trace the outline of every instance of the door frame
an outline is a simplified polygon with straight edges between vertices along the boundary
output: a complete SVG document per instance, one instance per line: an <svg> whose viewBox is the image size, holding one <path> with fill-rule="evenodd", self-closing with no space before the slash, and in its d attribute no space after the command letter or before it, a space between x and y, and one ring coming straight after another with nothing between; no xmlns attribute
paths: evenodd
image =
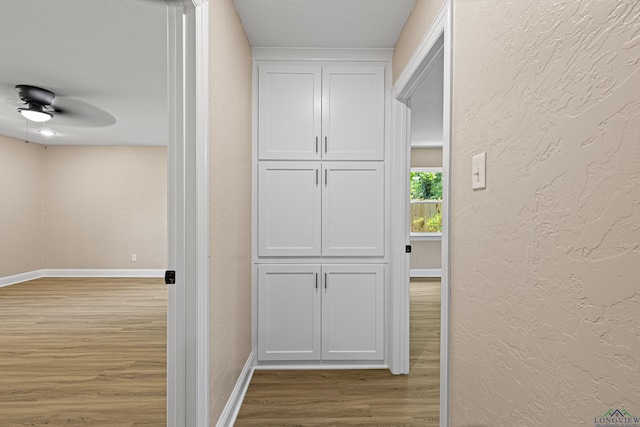
<svg viewBox="0 0 640 427"><path fill-rule="evenodd" d="M407 152L410 148L411 109L408 104L411 97L416 92L435 53L442 48L437 42L443 36L444 58L443 134L443 208L441 304L440 351L440 426L445 427L449 425L449 385L450 265L450 240L451 224L450 220L451 136L452 50L452 1L446 0L431 26L423 38L394 84L391 91L392 113L392 139L391 156L392 168L397 171L392 174L391 191L391 215L393 219L391 228L390 277L392 285L390 291L390 312L391 316L389 365L392 372L398 374L409 374L409 345L410 341L409 310L409 255L405 251L405 245L410 245L409 233L408 184L410 169Z"/></svg>
<svg viewBox="0 0 640 427"><path fill-rule="evenodd" d="M176 283L168 286L167 339L167 426L209 426L209 226L208 200L209 196L208 147L209 128L208 89L209 13L207 0L165 0L168 6L167 21L168 35L167 39L168 67L167 79L169 112L168 175L168 270L176 270Z"/></svg>

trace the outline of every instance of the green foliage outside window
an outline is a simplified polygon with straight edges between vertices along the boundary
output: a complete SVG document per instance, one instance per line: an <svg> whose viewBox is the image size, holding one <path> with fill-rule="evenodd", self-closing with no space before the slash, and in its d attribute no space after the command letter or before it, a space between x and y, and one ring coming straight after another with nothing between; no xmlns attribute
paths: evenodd
<svg viewBox="0 0 640 427"><path fill-rule="evenodd" d="M411 200L442 200L442 172L411 172L410 175L411 182L410 191L410 196Z"/></svg>

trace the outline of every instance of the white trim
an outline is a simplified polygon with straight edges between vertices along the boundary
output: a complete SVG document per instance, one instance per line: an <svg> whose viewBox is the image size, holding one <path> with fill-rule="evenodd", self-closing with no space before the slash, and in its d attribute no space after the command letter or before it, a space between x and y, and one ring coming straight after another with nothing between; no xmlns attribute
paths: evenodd
<svg viewBox="0 0 640 427"><path fill-rule="evenodd" d="M388 303L389 310L388 331L388 360L390 371L394 374L407 374L409 370L409 335L407 329L402 326L409 323L408 288L404 285L408 281L410 256L405 250L405 246L410 244L408 236L409 211L407 201L409 197L407 184L409 179L407 142L409 138L407 107L396 99L391 99L392 113L392 136L390 142L389 167L392 172L390 178L389 204L391 208L389 225L390 233Z"/></svg>
<svg viewBox="0 0 640 427"><path fill-rule="evenodd" d="M216 424L216 427L229 427L233 426L242 404L253 375L254 371L255 357L253 351L249 356L242 370L231 394Z"/></svg>
<svg viewBox="0 0 640 427"><path fill-rule="evenodd" d="M339 61L354 62L367 61L376 62L380 61L385 62L391 62L393 54L393 49L366 49L312 48L280 48L254 47L252 50L252 58L254 62L259 61L306 61L310 60L317 61Z"/></svg>
<svg viewBox="0 0 640 427"><path fill-rule="evenodd" d="M443 170L443 167L433 166L435 167L410 167L410 171L413 172L433 172L437 173L440 172L440 174Z"/></svg>
<svg viewBox="0 0 640 427"><path fill-rule="evenodd" d="M443 143L441 142L413 142L412 140L411 144L411 148L419 148L417 149L424 148L443 148Z"/></svg>
<svg viewBox="0 0 640 427"><path fill-rule="evenodd" d="M424 72L436 55L442 51L444 56L443 136L443 214L441 300L440 369L440 426L449 426L449 379L450 375L449 360L450 285L449 281L450 265L450 203L451 133L452 40L453 2L446 0L431 26L412 55L396 82L392 90L394 101L394 117L401 118L393 129L398 140L394 145L395 150L407 150L408 133L404 127L409 125L411 118L410 109L406 104L421 82ZM404 291L397 290L393 295L392 328L401 330L400 337L408 342L408 333L409 327L408 316L404 315L403 309L408 311L408 298L403 298L408 291L409 284L407 279ZM394 211L398 217L402 217L406 208L401 208L402 203L394 205ZM406 190L398 184L391 191L401 193ZM407 165L397 174L405 175ZM394 278L400 278L402 274L398 271ZM408 351L404 362L408 364ZM399 263L398 268L405 264ZM398 235L396 239L403 237Z"/></svg>
<svg viewBox="0 0 640 427"><path fill-rule="evenodd" d="M444 90L443 103L443 211L442 215L443 233L442 241L441 311L440 373L440 426L449 427L450 377L449 355L450 349L450 279L451 259L450 255L451 217L451 154L452 136L451 132L452 114L452 93L453 77L452 73L453 55L453 1L446 0L444 7L448 10L442 24L444 28L444 77L443 86Z"/></svg>
<svg viewBox="0 0 640 427"><path fill-rule="evenodd" d="M196 293L197 297L196 372L196 405L197 409L196 420L196 426L209 426L209 420L209 319L209 140L209 3L203 0L200 6L196 8L196 26L195 67L196 79L195 83L196 91L196 175L196 226L197 286Z"/></svg>
<svg viewBox="0 0 640 427"><path fill-rule="evenodd" d="M279 362L266 363L262 362L254 367L255 370L356 370L385 369L389 369L388 365L383 362L379 364L368 362L363 362L355 361L350 363L346 362L342 363L328 362L330 363L306 362L302 361L298 363L294 363L290 361L285 363Z"/></svg>
<svg viewBox="0 0 640 427"><path fill-rule="evenodd" d="M442 275L442 270L440 269L411 269L410 272L410 277L415 278L440 278Z"/></svg>
<svg viewBox="0 0 640 427"><path fill-rule="evenodd" d="M117 278L160 278L164 277L165 270L157 269L41 269L0 278L0 287L7 286L24 282L41 278L52 277L68 277L72 278L79 277L94 277Z"/></svg>
<svg viewBox="0 0 640 427"><path fill-rule="evenodd" d="M207 427L209 423L209 304L208 217L209 183L208 170L208 64L209 40L208 35L209 13L207 0L166 0L177 7L170 7L168 15L168 51L169 131L170 135L169 152L169 257L168 268L176 271L176 285L169 285L169 300L167 332L167 425L178 427L186 426Z"/></svg>
<svg viewBox="0 0 640 427"><path fill-rule="evenodd" d="M176 272L175 285L168 286L167 329L167 426L184 426L186 407L186 367L185 354L187 345L185 335L185 248L186 244L185 221L185 203L184 106L184 6L168 7L167 85L169 110L168 132L169 136L167 162L168 184L168 265L168 269Z"/></svg>
<svg viewBox="0 0 640 427"><path fill-rule="evenodd" d="M2 277L0 279L0 288L3 287L12 285L28 281L37 279L43 277L43 270L33 270L35 271L26 272L8 276Z"/></svg>
<svg viewBox="0 0 640 427"><path fill-rule="evenodd" d="M209 197L208 154L209 132L209 89L208 85L209 75L208 61L209 43L209 16L208 1L197 1L194 8L184 8L184 53L183 57L184 121L184 141L183 152L185 160L184 202L185 210L185 280L184 285L185 310L184 315L185 327L184 331L185 345L185 376L184 417L178 420L179 425L202 427L209 427L209 389L210 385L209 370L209 248L209 214L208 207Z"/></svg>
<svg viewBox="0 0 640 427"><path fill-rule="evenodd" d="M442 233L423 233L411 232L410 235L410 240L411 242L418 241L441 241L442 239Z"/></svg>
<svg viewBox="0 0 640 427"><path fill-rule="evenodd" d="M165 270L155 269L42 269L43 277L101 277L146 278L155 278L164 277Z"/></svg>

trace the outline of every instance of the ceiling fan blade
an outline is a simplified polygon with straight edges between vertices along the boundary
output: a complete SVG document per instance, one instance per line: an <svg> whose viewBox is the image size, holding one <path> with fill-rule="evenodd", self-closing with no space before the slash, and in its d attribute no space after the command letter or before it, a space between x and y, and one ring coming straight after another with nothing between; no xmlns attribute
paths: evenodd
<svg viewBox="0 0 640 427"><path fill-rule="evenodd" d="M107 127L116 123L116 118L107 112L86 102L67 97L57 97L51 105L51 109L54 116L51 122L52 127L55 124L63 126L83 127L87 128L98 127Z"/></svg>
<svg viewBox="0 0 640 427"><path fill-rule="evenodd" d="M21 84L15 86L19 98L25 102L32 104L37 104L43 106L50 105L54 101L56 96L55 93L47 89L42 88L34 86Z"/></svg>

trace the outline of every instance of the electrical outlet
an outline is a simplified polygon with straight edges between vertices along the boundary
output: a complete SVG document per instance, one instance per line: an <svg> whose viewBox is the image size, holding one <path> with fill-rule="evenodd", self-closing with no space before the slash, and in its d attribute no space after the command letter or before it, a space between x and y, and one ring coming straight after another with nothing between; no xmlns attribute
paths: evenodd
<svg viewBox="0 0 640 427"><path fill-rule="evenodd" d="M472 161L472 189L482 189L486 188L486 151L477 155L473 156Z"/></svg>
<svg viewBox="0 0 640 427"><path fill-rule="evenodd" d="M131 257L131 261L135 262L136 260L137 262L137 254L132 254Z"/></svg>

